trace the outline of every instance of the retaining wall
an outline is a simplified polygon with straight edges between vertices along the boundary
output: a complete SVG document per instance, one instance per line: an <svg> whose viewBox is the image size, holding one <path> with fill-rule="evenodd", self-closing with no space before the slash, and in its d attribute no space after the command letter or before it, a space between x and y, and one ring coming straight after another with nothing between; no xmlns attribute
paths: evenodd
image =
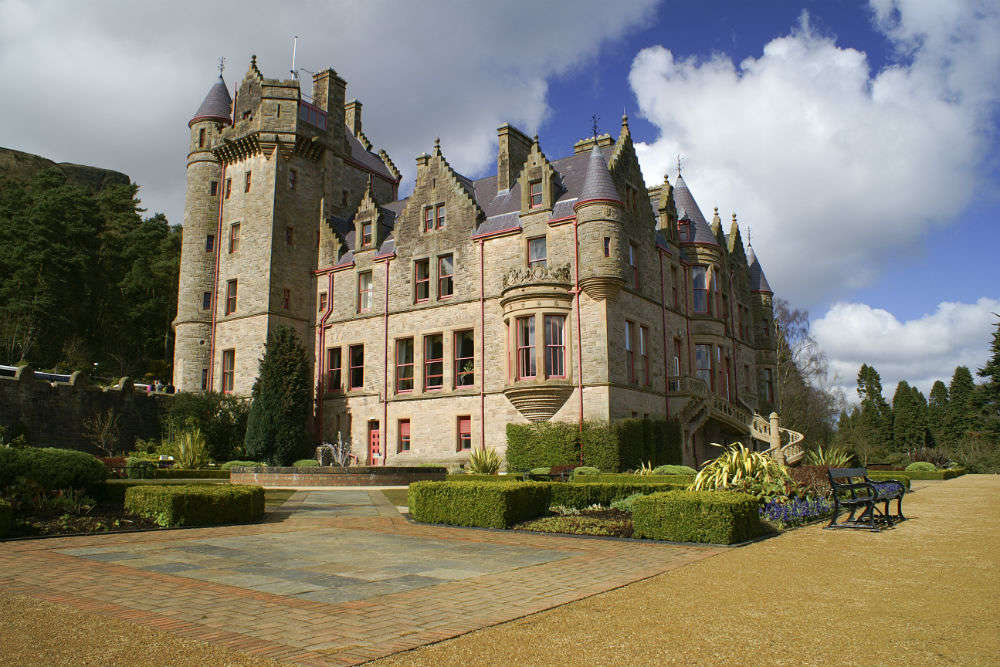
<svg viewBox="0 0 1000 667"><path fill-rule="evenodd" d="M309 486L404 486L416 481L445 481L447 470L443 467L429 467L359 466L346 468L328 467L299 468L291 467L233 467L230 471L230 482L236 484L255 484L268 487Z"/></svg>

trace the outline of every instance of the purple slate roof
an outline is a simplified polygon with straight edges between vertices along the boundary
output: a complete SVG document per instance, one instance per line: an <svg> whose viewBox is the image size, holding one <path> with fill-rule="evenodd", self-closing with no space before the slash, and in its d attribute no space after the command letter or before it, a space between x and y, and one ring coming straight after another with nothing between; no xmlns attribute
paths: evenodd
<svg viewBox="0 0 1000 667"><path fill-rule="evenodd" d="M190 122L201 120L216 120L229 122L232 108L232 100L221 74L213 85L192 118Z"/></svg>
<svg viewBox="0 0 1000 667"><path fill-rule="evenodd" d="M692 195L682 176L679 174L674 186L673 195L679 221L686 220L690 222L693 235L686 240L682 239L682 242L699 243L718 246L718 241Z"/></svg>
<svg viewBox="0 0 1000 667"><path fill-rule="evenodd" d="M578 197L578 202L597 200L604 200L622 202L607 165L607 161L601 148L596 145L591 149L585 178L582 189Z"/></svg>
<svg viewBox="0 0 1000 667"><path fill-rule="evenodd" d="M360 163L368 169L374 172L384 176L390 180L395 180L395 178L379 156L367 150L348 128L346 134L351 153L351 158L356 162Z"/></svg>
<svg viewBox="0 0 1000 667"><path fill-rule="evenodd" d="M752 291L773 293L760 264L753 250L752 246L750 246L747 255L749 268L750 288Z"/></svg>

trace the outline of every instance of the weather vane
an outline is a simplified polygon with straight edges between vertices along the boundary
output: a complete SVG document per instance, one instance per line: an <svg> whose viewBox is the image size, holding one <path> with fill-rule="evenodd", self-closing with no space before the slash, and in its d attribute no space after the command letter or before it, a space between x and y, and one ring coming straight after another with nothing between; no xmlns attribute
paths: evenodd
<svg viewBox="0 0 1000 667"><path fill-rule="evenodd" d="M682 175L681 174L682 164L682 157L679 153L677 156L677 166L678 176Z"/></svg>
<svg viewBox="0 0 1000 667"><path fill-rule="evenodd" d="M593 137L596 138L598 133L598 124L599 116L596 114L592 114L592 121Z"/></svg>
<svg viewBox="0 0 1000 667"><path fill-rule="evenodd" d="M221 77L224 71L226 58L224 57L220 57L219 60L218 64L219 76Z"/></svg>

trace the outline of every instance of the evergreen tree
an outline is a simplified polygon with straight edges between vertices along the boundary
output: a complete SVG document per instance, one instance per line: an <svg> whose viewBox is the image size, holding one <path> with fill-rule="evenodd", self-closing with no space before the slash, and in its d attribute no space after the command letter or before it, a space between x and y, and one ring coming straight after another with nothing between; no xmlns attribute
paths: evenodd
<svg viewBox="0 0 1000 667"><path fill-rule="evenodd" d="M914 433L919 447L928 447L933 446L933 439L930 434L928 423L928 404L927 400L920 390L916 386L911 386L911 392L914 409L915 418L914 425Z"/></svg>
<svg viewBox="0 0 1000 667"><path fill-rule="evenodd" d="M307 424L311 409L311 379L306 354L293 330L287 327L279 327L269 338L252 391L252 400L246 428L245 449L248 457L278 465L288 465L306 454L310 441Z"/></svg>
<svg viewBox="0 0 1000 667"><path fill-rule="evenodd" d="M934 383L930 392L928 406L928 427L931 437L936 445L944 444L947 418L949 410L949 398L947 386L939 379Z"/></svg>
<svg viewBox="0 0 1000 667"><path fill-rule="evenodd" d="M925 445L923 420L920 408L921 394L919 400L914 389L904 380L898 383L893 399L893 425L892 430L894 447L895 451L908 451L921 448Z"/></svg>
<svg viewBox="0 0 1000 667"><path fill-rule="evenodd" d="M964 366L957 366L949 387L949 402L944 435L947 444L953 444L966 436L976 423L974 411L974 398L975 386L969 369Z"/></svg>
<svg viewBox="0 0 1000 667"><path fill-rule="evenodd" d="M857 439L866 441L869 446L877 451L888 451L893 443L892 428L892 410L883 395L880 376L874 367L863 364L859 371L857 382L857 391L861 401L859 425L857 432Z"/></svg>
<svg viewBox="0 0 1000 667"><path fill-rule="evenodd" d="M981 425L984 436L990 441L1000 444L1000 320L998 320L991 345L991 355L986 364L977 371L977 375L985 379L985 383L979 387L981 410Z"/></svg>

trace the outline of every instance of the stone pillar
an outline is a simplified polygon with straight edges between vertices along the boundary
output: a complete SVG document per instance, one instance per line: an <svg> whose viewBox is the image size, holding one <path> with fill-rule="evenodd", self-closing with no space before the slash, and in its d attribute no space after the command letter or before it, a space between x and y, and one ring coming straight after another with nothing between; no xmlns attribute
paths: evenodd
<svg viewBox="0 0 1000 667"><path fill-rule="evenodd" d="M774 458L781 464L785 464L784 455L781 448L781 437L779 425L779 417L776 412L772 412L769 416L770 426L770 446L773 452Z"/></svg>

